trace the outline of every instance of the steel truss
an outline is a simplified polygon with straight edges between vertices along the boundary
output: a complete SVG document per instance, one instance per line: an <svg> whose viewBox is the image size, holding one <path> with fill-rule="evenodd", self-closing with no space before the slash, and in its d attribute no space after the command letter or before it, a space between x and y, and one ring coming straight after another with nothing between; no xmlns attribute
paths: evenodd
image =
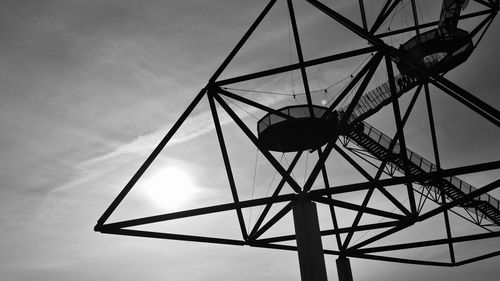
<svg viewBox="0 0 500 281"><path fill-rule="evenodd" d="M380 32L381 25L393 13L400 0L388 0L371 26L367 21L363 1L359 0L362 25L353 22L317 0L304 0L358 36L368 41L370 46L311 60L304 60L291 0L287 0L297 54L299 62L267 70L220 80L218 78L278 0L271 0L235 47L154 150L98 220L95 231L111 234L199 242L257 247L296 251L297 247L278 243L295 239L295 234L269 238L261 238L264 233L291 211L294 203L299 200L311 201L329 206L334 228L320 232L322 236L335 236L338 250L325 250L323 254L402 263L441 266L457 266L500 255L500 250L460 261L455 260L454 247L455 243L500 237L500 231L495 231L484 224L484 217L471 215L468 220L485 228L486 232L482 234L462 236L453 236L450 229L449 212L454 212L456 207L465 206L475 198L499 187L500 178L457 199L448 198L438 180L466 174L496 170L500 169L500 160L445 169L441 167L428 85L432 85L469 108L488 122L500 127L500 112L440 74L430 73L405 60L397 49L386 44L381 38L411 32L418 32L422 29L437 26L438 21L420 24L416 20L413 26L387 32ZM357 103L365 91L380 63L385 62L392 97L391 101L397 130L387 151L391 151L397 143L400 147L402 166L398 174L390 159L382 159L357 144L353 145L351 138L338 132L333 134L330 141L322 148L317 150L318 159L303 186L291 177L291 173L304 151L296 152L290 165L286 168L267 150L263 148L256 136L228 104L226 100L234 100L267 112L290 118L274 109L223 88L228 85L296 70L300 70L308 105L312 104L307 73L309 67L351 58L373 52L372 58L353 78L328 109L335 110L352 90L358 87L339 123L346 126ZM110 223L108 219L203 98L208 99L233 199L231 203ZM226 146L217 106L225 112L253 143L282 177L271 197L243 201L239 199L230 158ZM137 230L129 228L160 222L216 213L234 210L238 218L242 239L227 239ZM417 174L412 173L406 147L404 128L416 100L423 91L425 95L431 131L436 170ZM374 247L373 243L437 215L444 215L447 238ZM348 161L367 181L345 185L333 185L329 183L325 163L333 151ZM393 62L402 63L413 70L417 77L416 89L406 112L401 112L397 94L393 68ZM392 257L376 253L398 250L432 246L449 245L450 262L439 262ZM480 41L499 9L499 1L478 1L485 10L460 16L460 20L482 16L486 18L470 33ZM368 207L372 194L379 191L396 206L400 214ZM343 228L338 226L335 208L342 208L356 211L357 215L351 226ZM242 210L257 206L264 206L264 210L251 230L244 223ZM336 194L348 193L363 190L368 192L360 205L335 199ZM405 185L410 205L406 207L387 190L390 186ZM384 230L378 234L354 244L352 240L354 234L368 230ZM363 214L371 214L387 220L379 223L360 224ZM355 155L370 162L378 171L374 176L359 163ZM273 216L269 216L269 210L275 203L287 203L284 207ZM422 208L427 199L439 203L437 207L425 212ZM325 188L311 190L317 178L322 178ZM291 194L279 195L286 183L294 190ZM391 176L383 179L384 174ZM342 240L341 234L347 234Z"/></svg>

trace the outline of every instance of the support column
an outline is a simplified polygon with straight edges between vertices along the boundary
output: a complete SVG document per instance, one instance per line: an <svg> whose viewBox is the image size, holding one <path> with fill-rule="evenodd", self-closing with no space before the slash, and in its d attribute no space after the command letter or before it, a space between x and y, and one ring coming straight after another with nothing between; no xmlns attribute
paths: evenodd
<svg viewBox="0 0 500 281"><path fill-rule="evenodd" d="M339 279L339 281L353 281L352 270L351 271L350 261L347 257L343 256L344 257L339 257L336 261L337 270Z"/></svg>
<svg viewBox="0 0 500 281"><path fill-rule="evenodd" d="M301 277L301 281L327 281L327 277L320 231L316 204L312 202L303 200L298 200L293 207L293 213L296 236Z"/></svg>

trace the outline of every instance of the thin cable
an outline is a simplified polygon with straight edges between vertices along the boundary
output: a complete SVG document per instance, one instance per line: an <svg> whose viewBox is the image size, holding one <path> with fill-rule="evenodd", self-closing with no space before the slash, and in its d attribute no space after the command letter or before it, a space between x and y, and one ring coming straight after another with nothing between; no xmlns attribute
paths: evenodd
<svg viewBox="0 0 500 281"><path fill-rule="evenodd" d="M268 189L266 193L266 197L268 196L271 186L274 180L276 175L277 175L277 171L275 168L275 171L270 184L269 183ZM279 162L281 164L282 161L284 157L284 153L283 152Z"/></svg>
<svg viewBox="0 0 500 281"><path fill-rule="evenodd" d="M370 55L366 56L364 60L348 75L343 78L342 79L335 82L329 86L323 89L319 89L314 91L311 91L311 93L316 93L323 92L323 93L328 90L337 85L350 78L353 78L353 74L357 72L366 62L366 61L375 54L371 53ZM305 95L305 93L298 93L297 96L300 95Z"/></svg>
<svg viewBox="0 0 500 281"><path fill-rule="evenodd" d="M256 93L267 94L277 95L286 96L292 96L292 95L284 93L273 92L269 91L264 91L254 90L246 89L236 88L224 87L221 89L237 91L248 92Z"/></svg>
<svg viewBox="0 0 500 281"><path fill-rule="evenodd" d="M422 18L424 14L429 16L431 15L430 10L425 1L423 1L421 6L417 6L424 11L421 11L421 12ZM424 22L423 18L422 20L422 24Z"/></svg>
<svg viewBox="0 0 500 281"><path fill-rule="evenodd" d="M344 81L347 79L351 78L352 75L348 75L346 76L342 79L336 82L324 89L324 90L328 90ZM354 73L356 71L355 69Z"/></svg>
<svg viewBox="0 0 500 281"><path fill-rule="evenodd" d="M340 81L343 81L349 78L350 78L351 82L354 77L354 73L355 73L363 66L364 66L367 60L375 54L371 53L370 55L366 56L364 60L356 67L352 73L348 75ZM329 105L339 94L341 92L346 88L348 84L346 84L336 93L338 94L333 95L326 104L327 105ZM340 80L338 83L336 83L329 87L324 90L326 90L338 84L339 84Z"/></svg>
<svg viewBox="0 0 500 281"><path fill-rule="evenodd" d="M336 94L330 98L331 99L327 102L327 106L330 106L333 101L341 92L345 90L346 87L347 89L348 83L347 83L336 93L338 94ZM351 80L352 82L352 77Z"/></svg>
<svg viewBox="0 0 500 281"><path fill-rule="evenodd" d="M249 115L256 119L257 120L261 120L254 115L237 104L229 99L225 97L223 97L223 99L234 105L239 108L245 112Z"/></svg>
<svg viewBox="0 0 500 281"><path fill-rule="evenodd" d="M355 244L354 245L358 242L365 236L373 230L369 230L367 231L360 236L356 241L351 244ZM380 223L387 219L388 218L382 218L376 223ZM397 207L396 207L391 210L391 213L395 211L395 210L399 208ZM408 202L408 198L402 202L402 204L406 202L407 200Z"/></svg>
<svg viewBox="0 0 500 281"><path fill-rule="evenodd" d="M272 186L274 181L277 174L278 173L276 168L272 178L270 183L269 183L265 198L267 198L269 194L271 187ZM264 205L261 205L258 217L260 217L262 214L264 207ZM284 157L284 153L282 153L282 155L279 161L280 165L282 162Z"/></svg>
<svg viewBox="0 0 500 281"><path fill-rule="evenodd" d="M347 104L352 102L352 99L355 94L358 90L359 86L360 88L360 83L356 84L344 100L340 107L343 107L347 105Z"/></svg>
<svg viewBox="0 0 500 281"><path fill-rule="evenodd" d="M257 164L258 160L259 152L258 148L256 148L256 153L255 160L253 177L252 192L251 199L253 200L254 198L256 181L257 173ZM248 221L248 227L250 227L252 216L252 212L253 208L250 208L249 216Z"/></svg>
<svg viewBox="0 0 500 281"><path fill-rule="evenodd" d="M402 2L402 1L397 4L399 6L400 6L393 14L391 17L389 22L387 31L390 31L390 26L391 26L394 19L396 15L397 15L401 12L404 7L410 3L408 1L403 7ZM382 25L385 24L388 18L385 19Z"/></svg>
<svg viewBox="0 0 500 281"><path fill-rule="evenodd" d="M288 166L290 166L290 164L287 159L285 155L283 153L284 159L285 161ZM296 181L296 177L294 176L293 171L291 171L291 175L294 180Z"/></svg>
<svg viewBox="0 0 500 281"><path fill-rule="evenodd" d="M491 18L489 22L486 25L483 30L483 31L480 36L476 42L474 46L475 49L479 43L482 39L486 32L489 28L492 22L493 22L493 18Z"/></svg>
<svg viewBox="0 0 500 281"><path fill-rule="evenodd" d="M294 90L294 81L292 76L292 90L293 94L292 95L284 93L275 92L267 91L254 90L238 88L227 87L223 87L223 89L228 90L247 92L265 94L285 96L293 96L297 103L296 97L301 96L306 94L305 92L295 93ZM325 88L312 91L310 91L311 94L324 93L330 89L338 85L348 79L353 78L353 74L357 72L366 62L366 61L375 54L371 53L370 55L366 56L362 62L348 75ZM331 99L328 101L331 102ZM292 60L291 58L290 56L290 60ZM291 53L291 48L290 51Z"/></svg>
<svg viewBox="0 0 500 281"><path fill-rule="evenodd" d="M404 20L405 26L409 26L414 27L416 26L414 21L413 18L413 12L408 8L406 9L405 9L403 14L404 16ZM400 34L401 42L405 42L409 39L408 37L408 33L402 33ZM407 2L410 3L412 2Z"/></svg>
<svg viewBox="0 0 500 281"><path fill-rule="evenodd" d="M424 20L423 13L422 9L423 9L421 4L419 3L421 2L416 2L417 12L418 10L418 16L420 23L424 23L425 22ZM425 6L425 3L424 4Z"/></svg>
<svg viewBox="0 0 500 281"><path fill-rule="evenodd" d="M359 64L351 74L351 75L358 71L361 67L362 66L365 64L368 59L369 58L374 56L374 53L370 53L370 55L367 55L363 61Z"/></svg>
<svg viewBox="0 0 500 281"><path fill-rule="evenodd" d="M346 105L346 103L351 102L351 100L354 95L357 91L360 86L361 83L357 83L346 96L341 104L339 104L340 109ZM347 88L347 85L346 86Z"/></svg>

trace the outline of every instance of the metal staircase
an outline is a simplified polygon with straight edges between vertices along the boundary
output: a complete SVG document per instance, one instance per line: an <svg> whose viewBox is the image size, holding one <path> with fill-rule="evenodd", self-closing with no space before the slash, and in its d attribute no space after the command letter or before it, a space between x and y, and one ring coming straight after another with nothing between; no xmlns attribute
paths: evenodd
<svg viewBox="0 0 500 281"><path fill-rule="evenodd" d="M443 0L439 23L439 32L442 38L448 38L454 36L457 28L458 20L460 16L461 10L465 9L469 1L467 0Z"/></svg>
<svg viewBox="0 0 500 281"><path fill-rule="evenodd" d="M392 151L389 150L392 139L362 120L366 119L391 102L391 92L388 81L364 94L357 103L348 121L352 129L345 131L345 136L379 160L385 160L394 169L405 174L405 164L401 155L400 147L397 142ZM442 190L449 200L454 201L476 190L476 188L454 176L431 181L419 182L422 186L426 187L438 195L434 197L426 196L431 200L438 204L442 203L440 196ZM479 223L481 218L485 218L500 227L500 201L488 194L482 195L462 205L467 210L477 215ZM461 9L465 7L468 1L462 0L444 0L439 25L439 32L444 40L454 36ZM436 171L437 167L432 163L407 148L406 152L408 173L415 175ZM395 75L396 87L395 95L399 97L419 84L418 79L408 74ZM425 63L430 68L442 59L437 53L426 57ZM346 106L338 111L341 117L346 110Z"/></svg>
<svg viewBox="0 0 500 281"><path fill-rule="evenodd" d="M391 93L388 80L376 88L364 94L358 102L348 122L353 123L365 119L379 110L384 106L390 103ZM461 10L467 6L469 0L443 0L438 30L442 40L446 40L456 36L458 20L459 19ZM415 87L417 84L417 78L409 74L399 74L394 77L396 82L396 95L398 97ZM434 53L426 56L423 63L426 69L430 69L442 62L443 57L446 57L446 54L440 53ZM345 111L345 108L339 111L341 112Z"/></svg>
<svg viewBox="0 0 500 281"><path fill-rule="evenodd" d="M379 86L368 92L363 95L359 100L355 107L353 112L350 117L348 123L353 124L361 120L364 120L378 111L386 105L390 103L391 93L388 80ZM398 97L407 92L413 88L418 84L416 78L409 75L399 74L395 76L396 86L396 94ZM340 110L340 112L344 112L345 108Z"/></svg>
<svg viewBox="0 0 500 281"><path fill-rule="evenodd" d="M361 97L349 119L348 122L354 129L348 130L346 136L355 143L380 160L388 159L388 163L393 168L404 174L404 164L400 152L399 144L396 144L392 152L388 150L392 139L367 123L363 120L374 114L386 105L390 103L391 94L388 81L366 93ZM451 200L457 200L467 194L477 189L456 177L449 177L431 182L419 182L419 184L428 188L436 194L440 194L440 188L442 188L447 198ZM487 219L500 227L500 201L488 194L484 194L479 197L463 205L467 210ZM407 149L406 153L408 160L408 169L411 176L438 170L435 165L412 151ZM407 75L400 74L395 76L396 84L396 95L399 97L413 88L418 84L417 78ZM434 198L429 198L436 203L442 204L438 195ZM345 107L339 110L340 116L345 111Z"/></svg>
<svg viewBox="0 0 500 281"><path fill-rule="evenodd" d="M400 172L404 174L404 165L399 144L395 145L392 151L389 150L392 139L365 122L361 121L354 130L350 130L347 134L348 138L377 158L381 160L388 160L388 164ZM456 200L476 190L476 188L454 176L432 181L419 182L419 184L428 188L436 194L440 194L440 188L443 190L447 198L452 201ZM484 194L461 206L478 215L485 218L500 227L500 201L488 194ZM414 175L436 171L437 167L432 163L407 148L406 152L409 174ZM437 204L442 204L438 196L434 198L428 197Z"/></svg>

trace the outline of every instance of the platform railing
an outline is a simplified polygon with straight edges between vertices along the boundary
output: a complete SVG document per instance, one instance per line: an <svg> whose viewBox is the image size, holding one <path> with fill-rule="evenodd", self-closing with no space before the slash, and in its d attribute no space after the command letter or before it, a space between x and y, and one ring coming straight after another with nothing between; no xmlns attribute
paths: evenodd
<svg viewBox="0 0 500 281"><path fill-rule="evenodd" d="M281 113L292 118L298 119L305 118L309 118L310 116L309 105L293 105L295 106L290 106L277 110ZM263 118L259 120L257 126L259 134L270 126L287 120L288 119L277 114L271 113L267 113ZM325 113L329 112L328 108L312 105L313 113L315 118L321 118ZM331 116L331 113L327 115L327 116Z"/></svg>
<svg viewBox="0 0 500 281"><path fill-rule="evenodd" d="M371 139L376 142L387 150L389 149L392 139L389 137L365 122L362 122L363 126L363 133ZM424 172L428 172L437 171L437 166L432 163L414 152L408 149L406 149L407 158ZM443 178L465 194L469 194L470 193L477 190L477 189L469 184L458 178L454 176ZM482 201L487 202L497 209L500 209L500 201L497 199L486 193L479 196L479 200ZM392 153L400 155L400 148L399 144L396 144L392 152ZM390 165L402 172L405 172L396 165L392 164Z"/></svg>
<svg viewBox="0 0 500 281"><path fill-rule="evenodd" d="M369 91L362 96L361 97L355 107L349 119L349 124L359 120L365 119L388 103L391 96L391 92L389 82L388 80L377 87ZM416 78L408 75L399 74L395 76L396 86L396 94L399 96L408 91L415 86ZM342 112L346 111L347 106L338 110Z"/></svg>

